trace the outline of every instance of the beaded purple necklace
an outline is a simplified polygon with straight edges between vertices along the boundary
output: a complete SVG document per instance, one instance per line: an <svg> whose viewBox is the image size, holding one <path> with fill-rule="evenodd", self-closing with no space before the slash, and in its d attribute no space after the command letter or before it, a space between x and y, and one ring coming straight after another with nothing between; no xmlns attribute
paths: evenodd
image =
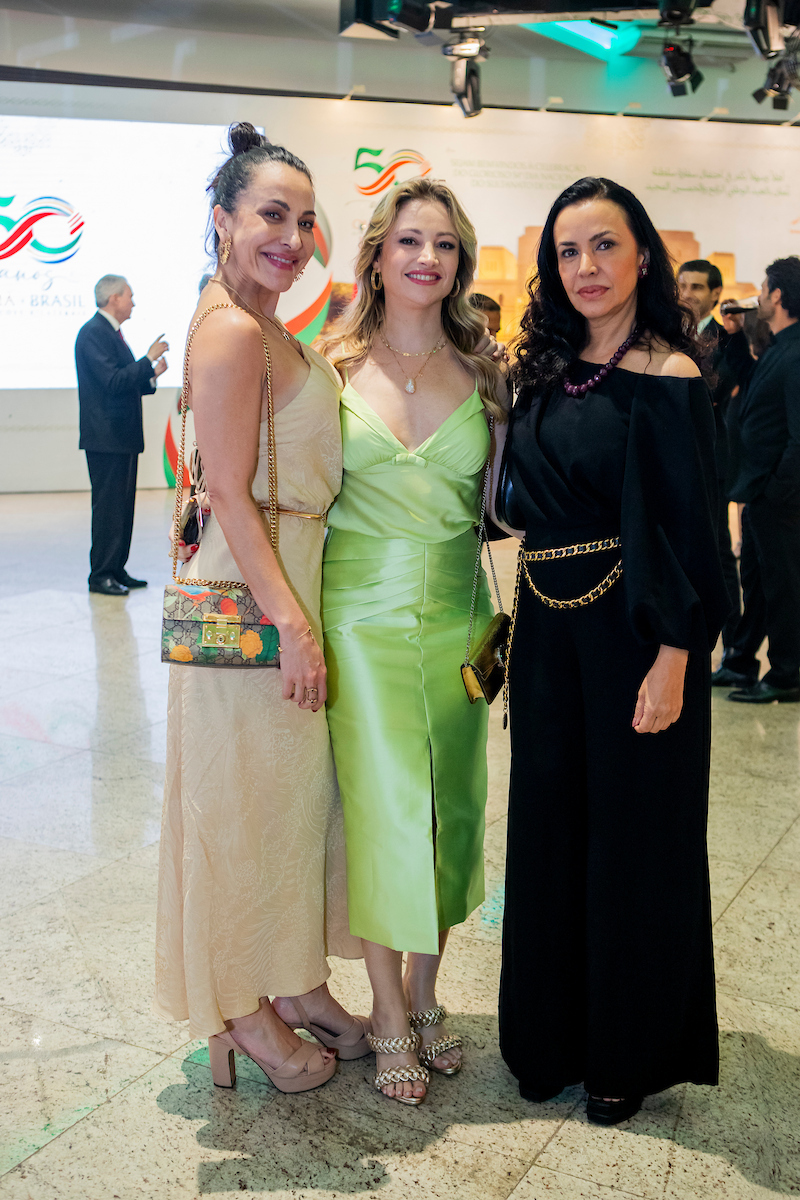
<svg viewBox="0 0 800 1200"><path fill-rule="evenodd" d="M574 385L565 379L563 386L566 393L574 397L583 397L588 391L597 386L620 361L639 338L640 330L637 326L625 342L618 348L609 361L596 372L586 384Z"/></svg>

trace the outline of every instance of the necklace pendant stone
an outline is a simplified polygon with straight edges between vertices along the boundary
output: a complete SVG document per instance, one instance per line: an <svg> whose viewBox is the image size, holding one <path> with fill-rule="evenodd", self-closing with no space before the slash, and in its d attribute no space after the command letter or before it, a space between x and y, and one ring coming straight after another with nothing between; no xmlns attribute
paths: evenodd
<svg viewBox="0 0 800 1200"><path fill-rule="evenodd" d="M416 389L415 383L412 378L408 378L405 387L405 391L410 394L415 393Z"/></svg>

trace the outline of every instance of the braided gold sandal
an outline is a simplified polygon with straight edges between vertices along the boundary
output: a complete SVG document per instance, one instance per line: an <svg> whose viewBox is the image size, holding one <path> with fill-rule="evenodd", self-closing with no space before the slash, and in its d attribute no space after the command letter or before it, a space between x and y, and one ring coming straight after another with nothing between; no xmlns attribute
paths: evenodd
<svg viewBox="0 0 800 1200"><path fill-rule="evenodd" d="M461 1058L455 1065L445 1068L436 1067L433 1060L448 1050L462 1047L462 1040L459 1036L446 1035L437 1039L420 1049L418 1055L420 1062L441 1074L451 1076L459 1072L462 1065ZM443 1023L447 1017L446 1009L442 1006L437 1006L432 1009L414 1012L410 1010L407 1015L411 1028L415 1030Z"/></svg>
<svg viewBox="0 0 800 1200"><path fill-rule="evenodd" d="M389 1085L420 1080L428 1087L430 1080L429 1072L424 1065L407 1065L388 1069L378 1072L374 1078L374 1085L378 1091ZM377 1054L418 1053L421 1042L420 1036L415 1033L401 1037L381 1038L367 1032L366 1037L372 1050ZM394 1097L386 1097L408 1105L417 1106L424 1101L425 1097L395 1095Z"/></svg>

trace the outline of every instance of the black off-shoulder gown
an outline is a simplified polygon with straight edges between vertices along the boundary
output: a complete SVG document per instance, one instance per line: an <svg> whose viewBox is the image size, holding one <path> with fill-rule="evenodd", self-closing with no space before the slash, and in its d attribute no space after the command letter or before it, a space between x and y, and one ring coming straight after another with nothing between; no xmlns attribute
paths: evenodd
<svg viewBox="0 0 800 1200"><path fill-rule="evenodd" d="M595 390L577 399L559 389L547 399L523 390L514 413L506 455L527 549L562 546L620 534L623 578L595 603L571 611L547 608L522 580L510 665L512 755L500 1021L501 1053L524 1089L550 1094L581 1080L591 1094L614 1097L653 1093L683 1081L713 1085L719 1076L706 837L710 739L709 655L729 605L718 560L715 532L714 419L704 381L640 375L617 368ZM683 713L673 726L659 734L637 734L631 724L639 688L662 643L689 650ZM621 552L612 550L583 557L529 565L532 580L544 594L561 600L582 595L606 576ZM584 383L597 367L579 362L571 377Z"/></svg>

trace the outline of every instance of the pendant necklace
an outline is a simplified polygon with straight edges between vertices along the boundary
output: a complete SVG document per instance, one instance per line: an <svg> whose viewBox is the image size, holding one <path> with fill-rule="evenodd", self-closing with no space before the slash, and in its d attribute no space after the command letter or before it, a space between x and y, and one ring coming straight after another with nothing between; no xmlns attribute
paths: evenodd
<svg viewBox="0 0 800 1200"><path fill-rule="evenodd" d="M261 318L271 323L291 345L293 341L291 336L279 320L252 308L236 289L226 281L212 278L211 282L218 283L239 299L246 310L257 319Z"/></svg>
<svg viewBox="0 0 800 1200"><path fill-rule="evenodd" d="M396 350L390 346L381 329L380 336L387 349L393 354L399 370L406 376L405 391L410 394L415 393L417 383L432 357L448 343L444 333L432 350L427 352L405 352ZM408 375L397 358L398 354L404 357L425 357L425 361L415 376Z"/></svg>
<svg viewBox="0 0 800 1200"><path fill-rule="evenodd" d="M620 346L605 365L601 366L588 382L580 385L572 384L565 378L563 386L567 394L574 397L583 397L589 391L597 386L621 360L640 337L641 329L637 326L629 337Z"/></svg>

